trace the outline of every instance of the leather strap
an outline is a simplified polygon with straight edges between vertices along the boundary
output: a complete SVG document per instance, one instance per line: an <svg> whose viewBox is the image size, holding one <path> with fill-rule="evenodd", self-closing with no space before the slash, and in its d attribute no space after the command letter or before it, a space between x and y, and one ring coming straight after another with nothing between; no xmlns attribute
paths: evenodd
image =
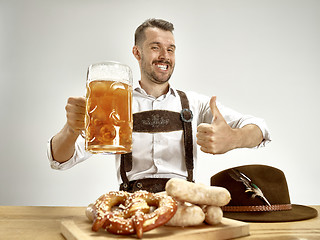
<svg viewBox="0 0 320 240"><path fill-rule="evenodd" d="M193 181L193 171L194 167L193 158L193 148L192 125L192 121L193 117L192 112L189 107L189 102L185 93L181 91L177 90L180 98L182 109L180 113L176 112L169 111L163 110L158 110L146 111L133 114L133 132L166 132L179 130L183 130L184 136L185 160L188 175L187 180L189 181ZM122 190L129 187L130 183L127 176L126 172L131 171L132 167L132 153L121 154L120 171L121 178L123 182L121 185Z"/></svg>
<svg viewBox="0 0 320 240"><path fill-rule="evenodd" d="M225 206L221 207L223 211L228 212L260 212L279 211L291 210L293 205L289 204L278 204L276 205L272 205L270 206L266 205L248 206Z"/></svg>
<svg viewBox="0 0 320 240"><path fill-rule="evenodd" d="M136 191L142 190L146 190L150 192L155 193L165 191L165 188L167 181L171 180L168 178L144 178L146 179L142 179L131 181L130 181L127 186L126 183L122 183L120 186L120 190L130 192L132 193Z"/></svg>
<svg viewBox="0 0 320 240"><path fill-rule="evenodd" d="M181 120L183 123L184 140L185 154L185 158L186 166L188 174L187 180L192 182L193 180L193 171L194 167L193 156L193 147L192 126L192 122L193 116L191 111L189 107L189 102L185 93L181 91L177 90L181 100L182 109L181 114Z"/></svg>

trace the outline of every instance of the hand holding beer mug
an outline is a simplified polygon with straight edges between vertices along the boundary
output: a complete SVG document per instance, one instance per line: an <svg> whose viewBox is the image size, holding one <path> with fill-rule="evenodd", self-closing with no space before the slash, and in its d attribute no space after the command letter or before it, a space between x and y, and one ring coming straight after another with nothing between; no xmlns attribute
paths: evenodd
<svg viewBox="0 0 320 240"><path fill-rule="evenodd" d="M86 101L85 130L85 144L86 150L95 153L114 153L119 154L131 152L132 148L132 129L133 125L132 108L132 73L130 68L126 65L115 62L105 62L90 65L88 69L86 87L87 88Z"/></svg>

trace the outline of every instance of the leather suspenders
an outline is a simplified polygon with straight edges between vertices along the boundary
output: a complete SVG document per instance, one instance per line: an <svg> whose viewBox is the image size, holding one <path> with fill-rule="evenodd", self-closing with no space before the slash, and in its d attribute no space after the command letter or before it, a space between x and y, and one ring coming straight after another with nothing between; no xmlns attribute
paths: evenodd
<svg viewBox="0 0 320 240"><path fill-rule="evenodd" d="M190 111L189 102L185 93L181 91L177 90L178 94L179 94L182 108L181 112L175 112L164 110L158 110L146 111L133 114L133 132L147 132L151 133L160 132L167 132L179 130L183 130L184 142L185 158L185 162L188 174L187 181L193 181L193 171L194 167L193 156L193 146L192 127L192 123L193 115L191 109ZM121 154L120 172L121 178L123 182L122 185L125 185L124 189L129 185L129 181L126 172L131 171L132 167L132 152L127 154Z"/></svg>
<svg viewBox="0 0 320 240"><path fill-rule="evenodd" d="M182 122L183 126L184 137L185 157L186 166L188 175L187 180L189 181L193 181L193 171L194 167L193 156L193 145L192 126L192 122L193 116L192 112L189 107L189 102L187 98L185 93L181 91L178 91L181 101L182 109L180 113L180 118Z"/></svg>

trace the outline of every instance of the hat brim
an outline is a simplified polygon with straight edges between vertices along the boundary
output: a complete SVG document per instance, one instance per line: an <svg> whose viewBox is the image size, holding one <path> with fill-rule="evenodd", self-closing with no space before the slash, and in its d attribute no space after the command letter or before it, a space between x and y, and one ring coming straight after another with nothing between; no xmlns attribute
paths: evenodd
<svg viewBox="0 0 320 240"><path fill-rule="evenodd" d="M318 214L317 210L311 207L300 205L292 204L292 209L287 211L281 211L259 212L223 212L224 217L242 221L253 222L282 222L297 221L309 219L318 216Z"/></svg>

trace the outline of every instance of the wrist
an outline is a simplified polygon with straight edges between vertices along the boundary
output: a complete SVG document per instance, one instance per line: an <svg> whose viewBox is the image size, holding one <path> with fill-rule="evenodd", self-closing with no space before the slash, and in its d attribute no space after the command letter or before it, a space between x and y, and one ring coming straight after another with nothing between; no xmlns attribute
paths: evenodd
<svg viewBox="0 0 320 240"><path fill-rule="evenodd" d="M67 136L71 137L72 138L77 138L79 136L80 132L81 131L75 130L71 127L70 127L68 123L67 123L65 127L65 129Z"/></svg>
<svg viewBox="0 0 320 240"><path fill-rule="evenodd" d="M242 129L236 128L237 129L232 129L233 133L233 149L240 148L244 147L241 145L243 145L242 132L241 134Z"/></svg>

